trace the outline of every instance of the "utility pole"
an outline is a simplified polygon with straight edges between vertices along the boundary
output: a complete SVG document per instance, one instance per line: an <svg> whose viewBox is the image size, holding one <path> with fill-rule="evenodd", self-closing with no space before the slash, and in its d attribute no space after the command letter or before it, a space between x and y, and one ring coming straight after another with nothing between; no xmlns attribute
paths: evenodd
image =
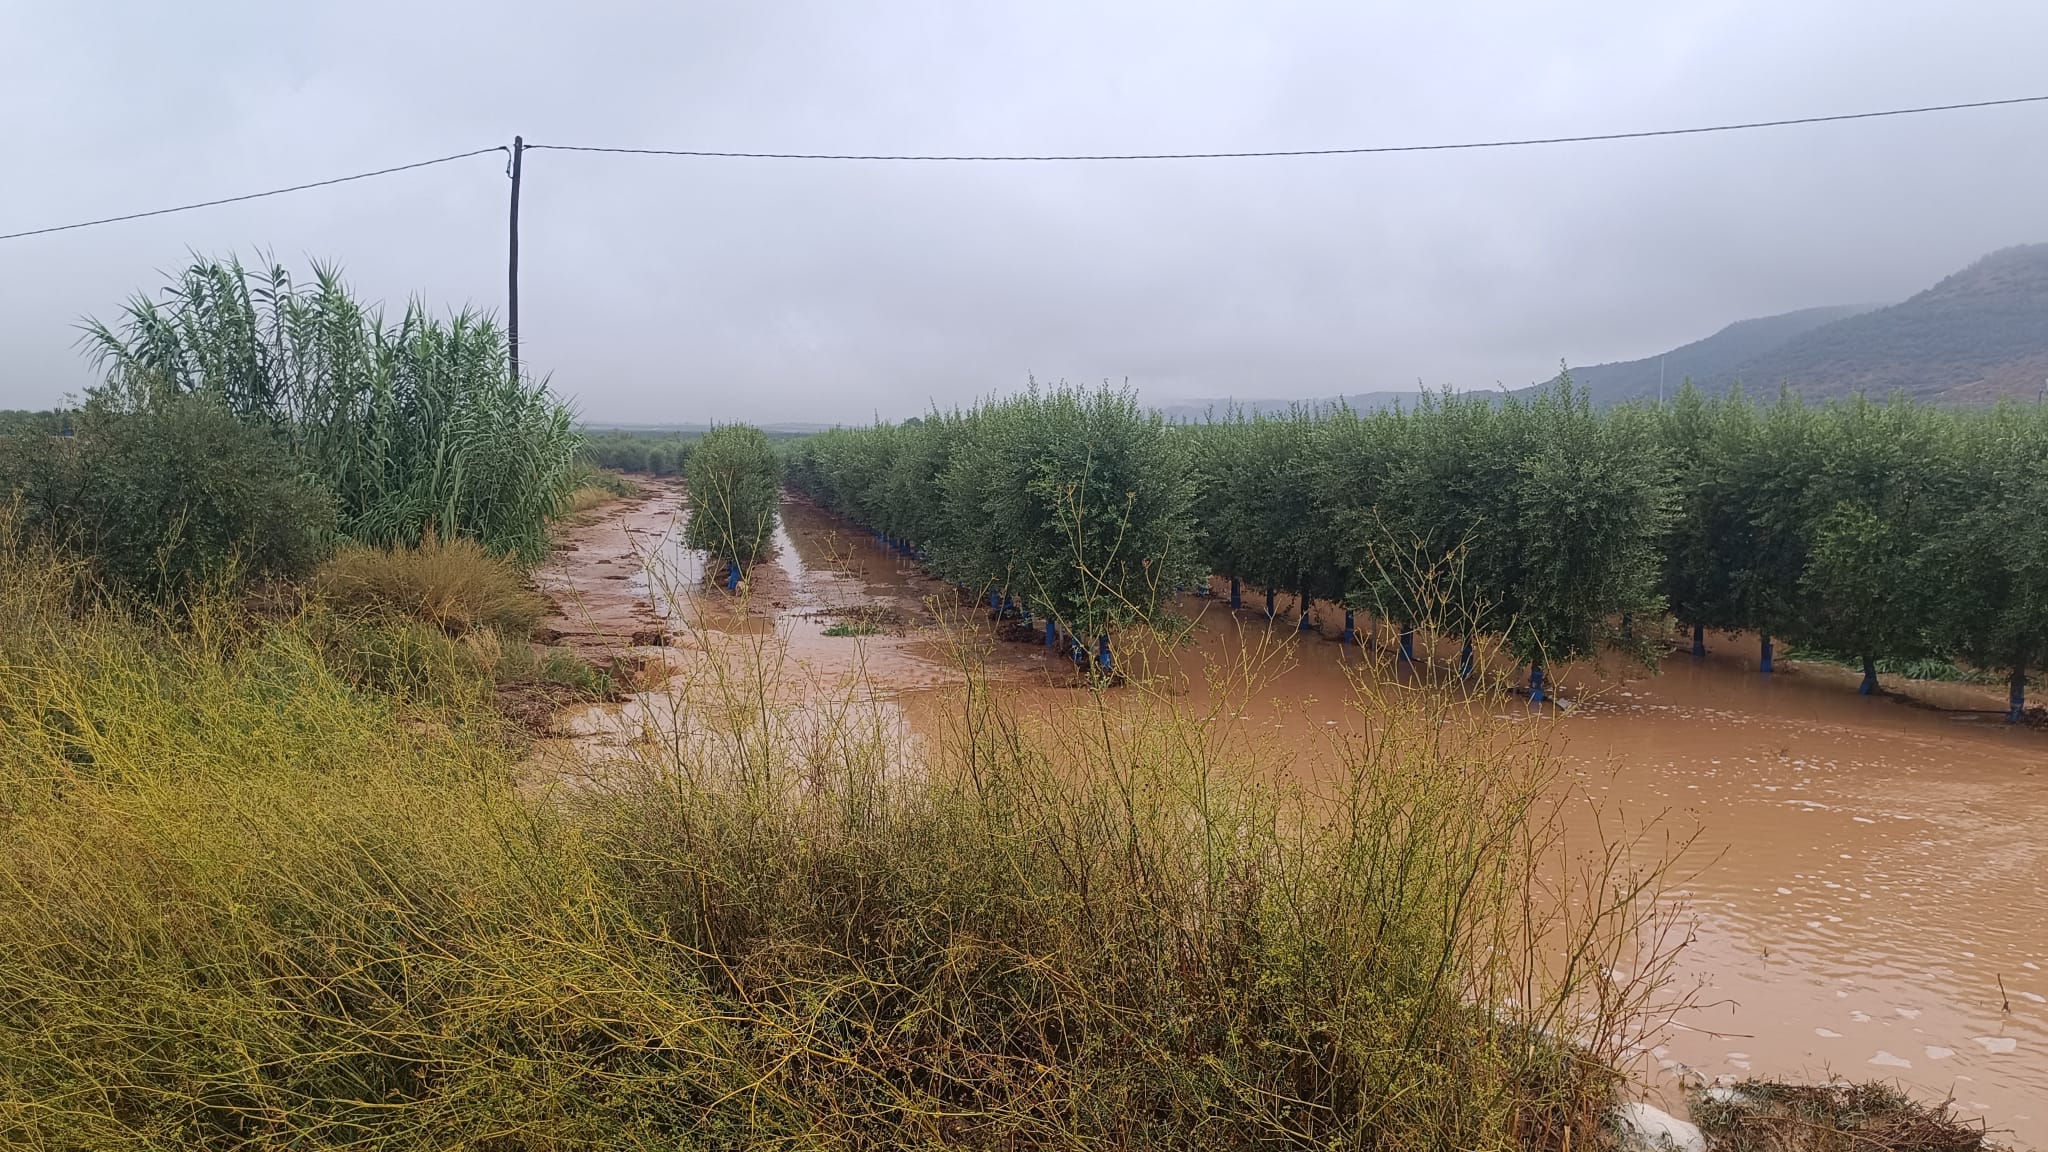
<svg viewBox="0 0 2048 1152"><path fill-rule="evenodd" d="M508 272L508 339L512 379L516 382L520 377L519 344L519 305L518 284L519 262L519 208L523 146L523 137L516 135L511 149L510 170L509 255Z"/></svg>

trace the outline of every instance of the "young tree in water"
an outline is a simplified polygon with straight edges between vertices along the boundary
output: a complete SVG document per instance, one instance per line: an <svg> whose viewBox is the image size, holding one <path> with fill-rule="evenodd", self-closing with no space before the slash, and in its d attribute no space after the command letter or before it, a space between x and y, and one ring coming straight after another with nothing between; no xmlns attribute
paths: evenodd
<svg viewBox="0 0 2048 1152"><path fill-rule="evenodd" d="M1673 473L1673 514L1663 542L1663 584L1673 616L1692 629L1692 655L1704 655L1704 630L1746 627L1740 591L1740 574L1746 560L1755 554L1755 532L1749 518L1748 496L1739 483L1740 464L1753 449L1757 434L1756 410L1738 389L1711 402L1688 381L1671 404L1660 410L1658 423L1662 447Z"/></svg>
<svg viewBox="0 0 2048 1152"><path fill-rule="evenodd" d="M1245 441L1239 490L1243 519L1250 526L1247 575L1265 590L1270 611L1275 592L1293 592L1301 599L1342 597L1343 587L1337 575L1333 540L1320 487L1326 475L1322 460L1327 439L1321 423L1312 413L1298 409L1283 417L1257 416L1243 427Z"/></svg>
<svg viewBox="0 0 2048 1152"><path fill-rule="evenodd" d="M1668 514L1668 477L1649 413L1625 407L1603 419L1567 378L1529 402L1507 408L1520 463L1515 489L1520 562L1512 586L1497 590L1513 617L1506 638L1511 651L1532 666L1532 695L1541 690L1543 664L1590 656L1608 645L1644 650L1640 640L1623 632L1623 619L1657 619L1664 607L1658 586L1662 560L1659 548Z"/></svg>
<svg viewBox="0 0 2048 1152"><path fill-rule="evenodd" d="M763 432L749 425L725 425L710 431L690 455L686 476L691 513L685 529L685 546L705 552L715 561L727 565L728 584L734 584L770 546L776 525L780 462Z"/></svg>
<svg viewBox="0 0 2048 1152"><path fill-rule="evenodd" d="M1926 543L1937 530L1943 505L1937 486L1943 482L1938 416L1905 401L1881 406L1860 398L1828 407L1818 425L1818 469L1811 486L1813 544L1799 585L1809 600L1799 635L1810 644L1861 658L1864 676L1860 691L1867 695L1877 691L1876 662L1879 657L1920 655L1929 649L1928 629L1938 615L1938 590L1930 580Z"/></svg>
<svg viewBox="0 0 2048 1152"><path fill-rule="evenodd" d="M1734 626L1754 630L1760 635L1760 671L1770 672L1773 638L1802 631L1809 613L1808 596L1803 586L1815 518L1810 487L1819 468L1816 432L1817 415L1788 391L1782 391L1777 402L1758 413L1733 405L1723 413L1731 423L1748 425L1743 436L1728 435L1729 452L1718 458L1726 477L1722 488L1742 510L1740 518L1730 518L1734 534L1723 550L1735 601Z"/></svg>
<svg viewBox="0 0 2048 1152"><path fill-rule="evenodd" d="M1249 420L1235 411L1174 433L1188 444L1196 491L1192 510L1199 528L1201 553L1208 574L1228 579L1236 594L1255 569L1257 511L1249 490Z"/></svg>
<svg viewBox="0 0 2048 1152"><path fill-rule="evenodd" d="M1355 419L1341 414L1331 428L1327 490L1335 507L1330 518L1342 527L1341 565L1350 579L1347 602L1393 624L1399 630L1404 654L1412 652L1412 630L1425 622L1456 630L1467 645L1479 631L1505 631L1508 619L1489 610L1498 603L1491 590L1512 583L1519 546L1514 534L1518 460L1508 444L1506 411L1490 397L1445 394L1423 396L1411 412L1389 411Z"/></svg>
<svg viewBox="0 0 2048 1152"><path fill-rule="evenodd" d="M1928 550L1941 633L1960 656L1979 667L2004 671L2008 681L2010 722L2023 719L2028 673L2048 667L2048 518L2040 511L2048 506L2048 407L2003 405L1996 410L1955 421L1942 461L1960 480L1960 489L1940 518Z"/></svg>

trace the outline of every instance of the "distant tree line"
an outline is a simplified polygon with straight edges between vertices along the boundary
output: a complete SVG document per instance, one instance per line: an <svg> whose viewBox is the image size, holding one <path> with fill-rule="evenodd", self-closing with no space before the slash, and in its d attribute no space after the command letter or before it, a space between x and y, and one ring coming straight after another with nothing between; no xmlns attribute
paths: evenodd
<svg viewBox="0 0 2048 1152"><path fill-rule="evenodd" d="M1958 659L2008 676L2017 718L2028 673L2048 660L2048 406L1958 410L1859 399L1809 407L1790 397L1761 405L1738 393L1711 400L1687 386L1672 403L1597 410L1567 379L1530 397L1428 395L1413 407L1363 414L1339 408L1167 427L1123 393L1052 391L892 425L833 431L797 443L788 466L790 484L922 558L940 575L1023 605L1080 638L1153 614L1165 594L1211 574L1273 594L1319 600L1356 612L1393 626L1409 653L1418 627L1464 643L1493 636L1531 669L1531 689L1541 694L1545 666L1618 647L1650 659L1668 617L1694 630L1696 652L1707 628L1756 631L1767 671L1775 640L1856 659L1872 692L1879 662L1927 656Z"/></svg>
<svg viewBox="0 0 2048 1152"><path fill-rule="evenodd" d="M694 433L658 433L609 430L605 431L584 431L581 452L585 462L596 467L663 477L681 474L685 469L692 449L702 436Z"/></svg>

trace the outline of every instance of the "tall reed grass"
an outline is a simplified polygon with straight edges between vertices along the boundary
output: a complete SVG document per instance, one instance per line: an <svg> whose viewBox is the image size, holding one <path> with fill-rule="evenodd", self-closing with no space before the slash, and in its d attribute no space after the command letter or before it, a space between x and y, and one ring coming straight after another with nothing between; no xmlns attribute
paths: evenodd
<svg viewBox="0 0 2048 1152"><path fill-rule="evenodd" d="M1418 691L1362 697L1360 734L1333 747L1337 769L1309 790L1280 787L1245 734L1171 694L1129 690L1039 714L971 675L919 738L866 682L805 679L774 638L708 630L662 694L639 700L637 738L577 786L550 786L472 703L431 709L354 687L330 667L303 622L256 623L215 608L170 628L92 609L54 558L9 543L0 564L0 1142L46 1148L1554 1147L1587 1137L1653 1004L1665 944L1647 898L1657 872L1632 870L1622 844L1566 853L1540 735L1456 698Z"/></svg>
<svg viewBox="0 0 2048 1152"><path fill-rule="evenodd" d="M415 300L395 324L356 300L334 267L316 265L304 284L276 263L251 271L233 258L197 259L156 298L139 293L116 325L92 320L85 327L84 345L108 375L93 402L117 408L144 407L163 394L202 394L219 399L239 418L274 424L335 498L345 535L372 544L416 543L428 532L477 539L491 549L537 562L547 551L546 525L572 487L577 443L569 411L542 382L513 377L503 330L488 316L466 309L441 319Z"/></svg>

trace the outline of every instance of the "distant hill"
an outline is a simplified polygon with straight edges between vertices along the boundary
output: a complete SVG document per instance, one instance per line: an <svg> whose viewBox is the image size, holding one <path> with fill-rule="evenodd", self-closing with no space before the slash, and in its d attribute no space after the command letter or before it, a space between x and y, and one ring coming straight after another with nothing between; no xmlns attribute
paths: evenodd
<svg viewBox="0 0 2048 1152"><path fill-rule="evenodd" d="M1960 403L1986 403L2005 396L2038 396L2048 375L2048 243L2007 249L1992 254L1899 304L1858 315L1804 333L1742 366L1744 385L1774 391L1781 382L1806 396L1834 396L1860 391L1876 396L1898 391L1918 399Z"/></svg>
<svg viewBox="0 0 2048 1152"><path fill-rule="evenodd" d="M1996 251L1899 304L1810 309L1731 324L1715 335L1654 358L1571 369L1572 376L1601 404L1656 396L1659 360L1663 361L1667 390L1688 378L1706 390L1721 391L1737 381L1753 395L1774 395L1782 385L1810 399L1863 393L1878 397L1898 392L1920 400L1945 403L1988 403L2003 397L2041 396L2048 373L2048 243Z"/></svg>
<svg viewBox="0 0 2048 1152"><path fill-rule="evenodd" d="M1573 382L1587 389L1597 403L1608 404L1657 397L1661 384L1667 394L1675 392L1687 378L1703 387L1725 389L1729 382L1743 377L1742 366L1800 336L1833 323L1870 311L1873 306L1850 305L1812 308L1735 322L1713 335L1651 358L1570 368Z"/></svg>

